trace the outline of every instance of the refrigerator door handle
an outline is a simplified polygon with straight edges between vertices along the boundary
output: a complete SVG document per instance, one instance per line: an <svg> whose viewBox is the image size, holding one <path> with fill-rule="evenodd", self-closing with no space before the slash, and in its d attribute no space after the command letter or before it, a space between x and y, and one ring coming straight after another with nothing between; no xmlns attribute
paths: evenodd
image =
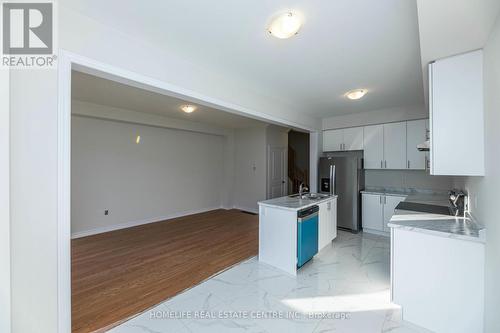
<svg viewBox="0 0 500 333"><path fill-rule="evenodd" d="M335 165L330 165L330 184L331 182L330 191L330 195L332 195L336 192L334 190L335 188Z"/></svg>

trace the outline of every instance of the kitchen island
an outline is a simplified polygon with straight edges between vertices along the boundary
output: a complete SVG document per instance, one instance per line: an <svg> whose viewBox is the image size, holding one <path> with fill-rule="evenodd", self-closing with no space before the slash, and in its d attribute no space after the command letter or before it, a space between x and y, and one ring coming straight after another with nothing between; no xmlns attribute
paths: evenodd
<svg viewBox="0 0 500 333"><path fill-rule="evenodd" d="M317 243L318 251L329 244L336 237L337 231L337 222L336 224L337 209L336 204L337 200L337 196L334 195L330 196L309 198L300 198L300 196L289 196L277 198L259 202L259 261L273 266L293 275L297 274L298 236L298 212L316 205L319 207L318 218Z"/></svg>

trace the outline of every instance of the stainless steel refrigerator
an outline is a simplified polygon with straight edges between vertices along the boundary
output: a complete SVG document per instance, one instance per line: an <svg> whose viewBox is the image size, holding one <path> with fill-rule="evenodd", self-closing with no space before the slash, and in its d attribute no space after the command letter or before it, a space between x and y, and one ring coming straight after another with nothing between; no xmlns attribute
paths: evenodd
<svg viewBox="0 0 500 333"><path fill-rule="evenodd" d="M361 230L361 196L360 191L364 189L363 155L361 150L348 152L328 153L319 159L318 181L319 193L334 194L338 195L337 204L337 226L343 229L347 229L353 232L357 232Z"/></svg>

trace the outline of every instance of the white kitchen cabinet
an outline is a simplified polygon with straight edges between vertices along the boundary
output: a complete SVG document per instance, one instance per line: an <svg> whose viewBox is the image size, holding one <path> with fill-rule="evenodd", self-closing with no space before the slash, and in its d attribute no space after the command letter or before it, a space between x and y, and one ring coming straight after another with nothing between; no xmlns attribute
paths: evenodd
<svg viewBox="0 0 500 333"><path fill-rule="evenodd" d="M363 127L355 127L353 128L340 129L332 130L327 130L323 131L323 151L340 151L363 150Z"/></svg>
<svg viewBox="0 0 500 333"><path fill-rule="evenodd" d="M343 129L338 129L340 130L329 130L323 131L323 151L327 152L330 151L342 151L343 149L343 145L344 141L343 136Z"/></svg>
<svg viewBox="0 0 500 333"><path fill-rule="evenodd" d="M384 125L373 125L371 126L364 126L364 165L365 169L383 169L384 151Z"/></svg>
<svg viewBox="0 0 500 333"><path fill-rule="evenodd" d="M483 74L483 50L479 50L435 61L429 65L429 80L430 130L430 174L437 175L484 176L484 139Z"/></svg>
<svg viewBox="0 0 500 333"><path fill-rule="evenodd" d="M398 228L391 228L391 294L392 302L401 306L403 320L410 322L434 332L447 333L458 333L483 332L484 300L484 243L451 238Z"/></svg>
<svg viewBox="0 0 500 333"><path fill-rule="evenodd" d="M344 140L344 150L350 151L355 150L362 150L363 148L363 127L355 127L351 128L347 128L343 130Z"/></svg>
<svg viewBox="0 0 500 333"><path fill-rule="evenodd" d="M390 228L386 225L390 222L390 220L394 213L396 207L400 202L405 200L405 197L399 196L398 196L387 195L383 197L383 231L386 232L390 232Z"/></svg>
<svg viewBox="0 0 500 333"><path fill-rule="evenodd" d="M427 139L427 120L425 119L419 120L409 121L406 123L407 127L407 145L406 149L407 155L407 163L406 168L412 170L426 170L426 153L417 150L417 145L424 143Z"/></svg>
<svg viewBox="0 0 500 333"><path fill-rule="evenodd" d="M329 237L328 236L329 242L330 242L334 240L337 236L337 198L334 198L334 199L328 202L327 203L327 211L329 215L329 227L328 231Z"/></svg>
<svg viewBox="0 0 500 333"><path fill-rule="evenodd" d="M368 126L364 127L364 167L367 169L406 169L407 162L406 159L406 122L401 122L397 123L393 123Z"/></svg>
<svg viewBox="0 0 500 333"><path fill-rule="evenodd" d="M328 245L331 244L332 240L336 238L337 234L337 208L336 203L337 201L336 198L332 199L332 200L318 204L319 208L318 243L318 251L319 251Z"/></svg>
<svg viewBox="0 0 500 333"><path fill-rule="evenodd" d="M362 224L363 230L369 229L379 231L383 231L383 208L381 199L381 195L369 194L362 194Z"/></svg>
<svg viewBox="0 0 500 333"><path fill-rule="evenodd" d="M367 232L383 233L387 233L391 230L387 226L393 214L396 207L400 202L405 200L405 196L399 196L375 194L362 193L362 224L363 230Z"/></svg>
<svg viewBox="0 0 500 333"><path fill-rule="evenodd" d="M384 124L384 169L405 169L407 164L406 155L406 122L400 122L398 123L394 123Z"/></svg>
<svg viewBox="0 0 500 333"><path fill-rule="evenodd" d="M327 204L328 203L325 202L318 204L319 208L319 212L318 231L318 252L329 244L328 235L329 237L329 213L327 209Z"/></svg>

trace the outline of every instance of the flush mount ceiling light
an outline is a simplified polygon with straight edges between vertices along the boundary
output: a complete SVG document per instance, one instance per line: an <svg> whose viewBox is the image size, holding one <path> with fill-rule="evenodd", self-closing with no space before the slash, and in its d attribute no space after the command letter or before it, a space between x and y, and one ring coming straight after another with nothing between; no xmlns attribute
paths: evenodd
<svg viewBox="0 0 500 333"><path fill-rule="evenodd" d="M349 91L344 95L348 98L352 100L357 100L363 97L367 92L367 90L365 89L357 89Z"/></svg>
<svg viewBox="0 0 500 333"><path fill-rule="evenodd" d="M186 113L191 113L195 111L196 110L196 106L192 105L183 105L181 108L182 111Z"/></svg>
<svg viewBox="0 0 500 333"><path fill-rule="evenodd" d="M274 18L269 27L268 32L272 35L277 38L284 39L289 38L297 34L302 24L302 17L298 13L292 12L288 12L277 16Z"/></svg>

